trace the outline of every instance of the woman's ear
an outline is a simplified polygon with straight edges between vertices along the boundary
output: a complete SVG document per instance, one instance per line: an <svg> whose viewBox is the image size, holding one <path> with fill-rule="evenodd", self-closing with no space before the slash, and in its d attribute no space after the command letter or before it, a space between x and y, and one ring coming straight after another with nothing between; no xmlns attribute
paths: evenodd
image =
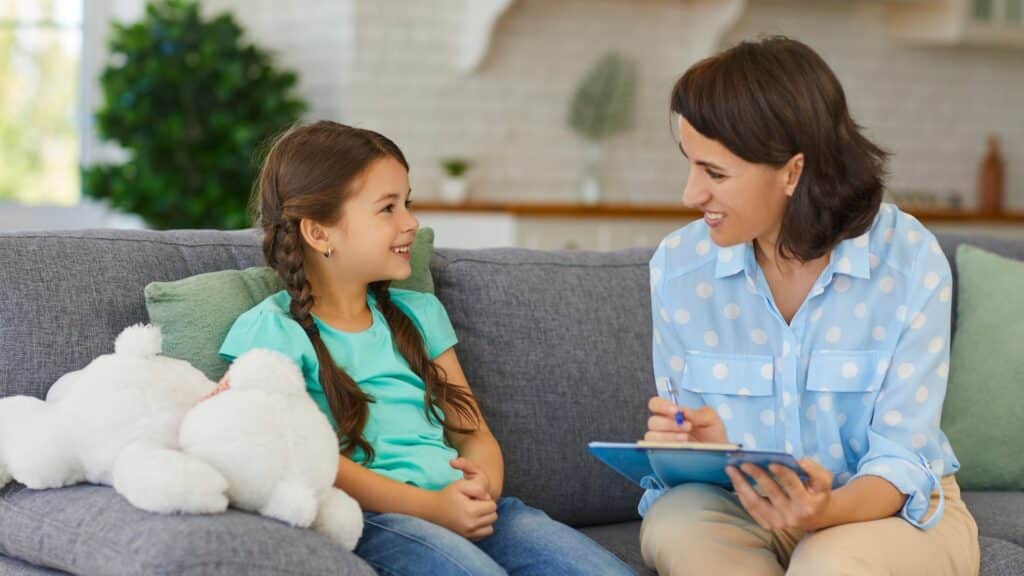
<svg viewBox="0 0 1024 576"><path fill-rule="evenodd" d="M327 232L320 224L310 219L302 218L299 223L299 229L303 242L313 250L319 253L325 253L332 249Z"/></svg>
<svg viewBox="0 0 1024 576"><path fill-rule="evenodd" d="M796 153L786 164L783 168L783 174L785 181L784 186L784 190L787 197L792 197L801 177L804 165L804 157L803 153Z"/></svg>

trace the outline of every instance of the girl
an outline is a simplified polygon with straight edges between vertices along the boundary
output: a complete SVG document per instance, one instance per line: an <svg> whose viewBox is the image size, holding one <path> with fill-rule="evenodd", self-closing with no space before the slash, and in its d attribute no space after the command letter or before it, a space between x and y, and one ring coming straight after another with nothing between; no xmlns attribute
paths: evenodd
<svg viewBox="0 0 1024 576"><path fill-rule="evenodd" d="M681 151L691 166L682 201L705 216L666 238L650 262L654 319L654 367L660 395L651 399L647 439L742 443L744 447L791 452L811 479L806 485L786 467L727 469L734 491L696 483L666 491L653 484L641 502L643 558L661 574L978 574L979 552L976 524L962 501L953 475L960 466L939 425L948 368L952 279L949 265L932 233L892 205L881 205L885 153L864 137L850 117L841 85L823 60L806 45L781 37L743 44L693 65L675 85L671 99ZM679 407L668 400L672 388L678 391Z"/></svg>
<svg viewBox="0 0 1024 576"><path fill-rule="evenodd" d="M339 433L340 451L336 485L358 500L366 512L365 531L355 552L383 574L627 574L632 572L618 559L585 536L513 498L502 497L503 467L502 454L478 407L455 354L456 335L440 302L432 295L388 288L389 282L410 276L409 251L419 224L410 212L408 165L398 146L380 134L327 121L288 130L271 148L259 178L260 221L264 234L263 251L267 264L276 270L287 287L237 318L219 352L230 360L257 346L277 350L291 357L303 371L309 392Z"/></svg>

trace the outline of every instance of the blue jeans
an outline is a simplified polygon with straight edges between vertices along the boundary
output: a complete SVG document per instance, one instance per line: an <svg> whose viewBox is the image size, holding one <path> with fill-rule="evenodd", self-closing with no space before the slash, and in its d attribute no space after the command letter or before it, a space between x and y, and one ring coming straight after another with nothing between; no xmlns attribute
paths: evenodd
<svg viewBox="0 0 1024 576"><path fill-rule="evenodd" d="M497 509L498 517L492 535L478 542L473 542L445 528L414 516L390 513L366 513L364 531L355 552L377 570L381 576L444 575L543 575L548 576L571 575L634 575L633 571L619 559L582 533L553 520L542 511L532 508L515 498L500 498Z"/></svg>

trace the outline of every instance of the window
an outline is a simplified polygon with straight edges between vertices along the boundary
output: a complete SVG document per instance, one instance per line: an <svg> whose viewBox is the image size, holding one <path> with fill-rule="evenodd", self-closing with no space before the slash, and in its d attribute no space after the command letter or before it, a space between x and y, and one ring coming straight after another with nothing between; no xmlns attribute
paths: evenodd
<svg viewBox="0 0 1024 576"><path fill-rule="evenodd" d="M82 0L0 0L0 201L14 201L37 204L75 204L80 197L79 154L79 104L80 60L82 41Z"/></svg>

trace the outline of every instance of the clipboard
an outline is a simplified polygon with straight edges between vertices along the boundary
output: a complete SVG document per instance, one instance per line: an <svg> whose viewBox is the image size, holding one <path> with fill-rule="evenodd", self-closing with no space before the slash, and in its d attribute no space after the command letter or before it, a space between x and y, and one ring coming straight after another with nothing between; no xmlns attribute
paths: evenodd
<svg viewBox="0 0 1024 576"><path fill-rule="evenodd" d="M768 471L768 464L778 464L791 469L806 483L808 478L793 456L784 452L753 450L744 450L740 444L681 443L641 441L636 443L592 442L588 443L588 451L612 469L641 487L645 487L642 482L643 477L653 476L666 488L685 483L707 483L729 487L733 484L724 471L727 466L739 467L742 463L750 463L761 467Z"/></svg>

